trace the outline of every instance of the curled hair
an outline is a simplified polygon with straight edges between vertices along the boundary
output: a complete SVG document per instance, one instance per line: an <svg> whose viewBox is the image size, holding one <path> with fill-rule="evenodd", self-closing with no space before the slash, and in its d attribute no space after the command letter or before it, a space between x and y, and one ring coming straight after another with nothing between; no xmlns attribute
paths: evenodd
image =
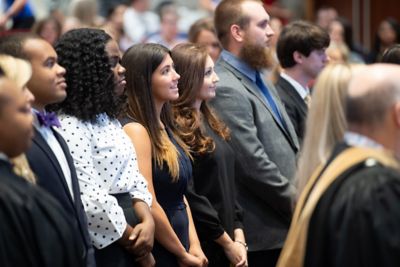
<svg viewBox="0 0 400 267"><path fill-rule="evenodd" d="M330 38L327 32L318 26L308 22L304 21L294 21L283 28L280 34L277 44L277 55L280 63L283 68L289 68L297 65L293 57L293 53L297 51L306 57L308 57L312 51L322 49L328 47L330 42Z"/></svg>
<svg viewBox="0 0 400 267"><path fill-rule="evenodd" d="M209 107L206 102L203 101L200 107L202 118L193 106L196 100L199 91L204 83L205 67L208 54L205 47L191 43L177 45L172 51L172 58L174 62L176 70L181 76L178 84L179 92L179 98L174 103L173 109L175 120L179 129L179 133L181 138L190 148L192 152L201 154L214 152L215 144L212 138L207 135L201 121L203 118L207 122L215 133L226 139L230 136L227 128L218 118L215 114Z"/></svg>
<svg viewBox="0 0 400 267"><path fill-rule="evenodd" d="M152 43L147 44L140 44L134 45L125 52L122 59L122 64L126 69L126 83L127 104L125 112L128 117L136 121L145 127L150 137L152 145L152 155L158 166L162 167L165 161L174 182L179 178L179 152L169 138L166 132L159 123L152 93L152 77L154 72L170 52L167 48L161 45ZM173 137L182 148L187 155L190 156L187 146L182 142L177 133L177 130L173 122L171 107L168 102L164 104L160 114L161 120L165 127L171 130Z"/></svg>
<svg viewBox="0 0 400 267"><path fill-rule="evenodd" d="M66 69L67 97L63 102L52 106L51 109L69 115L74 116L81 120L95 122L96 116L102 113L106 113L111 118L117 118L124 100L121 96L117 96L114 92L115 87L114 76L108 54L105 49L106 44L112 39L104 30L83 28L70 31L61 36L55 47L58 57L59 64Z"/></svg>

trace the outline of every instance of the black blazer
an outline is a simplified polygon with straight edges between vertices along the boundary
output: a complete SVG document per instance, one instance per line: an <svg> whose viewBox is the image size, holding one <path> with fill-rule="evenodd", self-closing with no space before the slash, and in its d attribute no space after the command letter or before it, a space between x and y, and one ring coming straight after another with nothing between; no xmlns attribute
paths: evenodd
<svg viewBox="0 0 400 267"><path fill-rule="evenodd" d="M1 220L0 227L0 266L5 266L57 267L82 267L86 266L85 259L80 257L83 247L72 226L70 216L66 213L58 202L49 194L37 186L31 184L22 178L14 174L11 164L3 160L0 160L0 216Z"/></svg>
<svg viewBox="0 0 400 267"><path fill-rule="evenodd" d="M72 198L62 170L55 155L45 140L37 129L35 129L35 134L31 148L26 153L30 166L36 175L38 185L43 188L59 201L65 210L71 217L73 222L73 226L80 238L86 249L82 253L82 257L86 258L87 266L95 266L94 251L89 236L86 215L84 211L80 195L79 185L73 161L66 143L60 134L53 130L54 135L58 141L65 155L71 172L72 188L73 188L74 200Z"/></svg>
<svg viewBox="0 0 400 267"><path fill-rule="evenodd" d="M292 85L285 79L280 76L276 84L275 85L279 95L291 120L300 143L301 145L304 135L306 118L307 116L308 108L305 102L298 93Z"/></svg>

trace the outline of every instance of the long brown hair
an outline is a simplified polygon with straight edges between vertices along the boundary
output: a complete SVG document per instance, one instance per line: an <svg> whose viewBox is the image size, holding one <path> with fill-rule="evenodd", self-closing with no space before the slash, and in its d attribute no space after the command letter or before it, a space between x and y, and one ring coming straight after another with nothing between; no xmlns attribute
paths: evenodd
<svg viewBox="0 0 400 267"><path fill-rule="evenodd" d="M165 161L174 182L179 178L179 153L175 146L170 139L165 129L160 126L157 116L151 88L152 75L163 60L171 52L165 47L158 44L137 44L128 49L125 53L122 59L122 64L126 69L126 92L128 97L126 109L126 115L144 126L149 134L152 146L152 155L158 166L162 167ZM184 142L180 139L173 121L171 107L168 102L163 105L160 116L162 122L166 128L170 129L173 137L186 154L190 156L189 151Z"/></svg>
<svg viewBox="0 0 400 267"><path fill-rule="evenodd" d="M206 135L205 130L201 122L202 119L208 123L213 131L224 139L229 138L229 129L219 119L213 111L212 111L204 100L200 107L200 115L193 106L199 91L204 83L204 73L208 52L204 46L191 43L178 44L172 51L171 55L175 65L176 70L181 76L178 84L179 92L179 98L173 104L173 110L176 123L179 128L179 133L181 138L190 148L192 152L202 154L214 151L215 145L213 139Z"/></svg>

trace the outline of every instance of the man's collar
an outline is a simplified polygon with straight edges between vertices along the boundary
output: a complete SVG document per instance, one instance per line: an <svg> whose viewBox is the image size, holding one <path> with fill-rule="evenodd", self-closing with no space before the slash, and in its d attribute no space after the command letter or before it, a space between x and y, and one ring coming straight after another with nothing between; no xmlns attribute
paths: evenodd
<svg viewBox="0 0 400 267"><path fill-rule="evenodd" d="M366 147L371 148L382 149L383 147L384 146L380 144L368 137L359 133L354 132L350 131L346 131L344 135L344 139L345 143L351 146Z"/></svg>
<svg viewBox="0 0 400 267"><path fill-rule="evenodd" d="M221 58L227 62L237 70L244 75L249 79L255 83L256 79L256 70L252 68L246 63L242 60L228 51L227 50L223 50L221 54Z"/></svg>

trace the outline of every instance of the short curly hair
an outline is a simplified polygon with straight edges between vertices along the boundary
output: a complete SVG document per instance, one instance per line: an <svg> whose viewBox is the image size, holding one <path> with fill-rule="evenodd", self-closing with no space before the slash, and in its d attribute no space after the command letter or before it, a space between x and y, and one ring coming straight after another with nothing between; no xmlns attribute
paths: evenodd
<svg viewBox="0 0 400 267"><path fill-rule="evenodd" d="M58 57L58 63L66 69L67 97L63 102L52 106L50 110L55 110L61 113L74 116L81 120L95 122L98 114L105 113L112 118L116 118L120 112L125 99L123 96L117 96L114 92L115 82L109 57L105 49L106 45L112 38L105 31L98 29L81 28L70 31L61 36L55 47Z"/></svg>

